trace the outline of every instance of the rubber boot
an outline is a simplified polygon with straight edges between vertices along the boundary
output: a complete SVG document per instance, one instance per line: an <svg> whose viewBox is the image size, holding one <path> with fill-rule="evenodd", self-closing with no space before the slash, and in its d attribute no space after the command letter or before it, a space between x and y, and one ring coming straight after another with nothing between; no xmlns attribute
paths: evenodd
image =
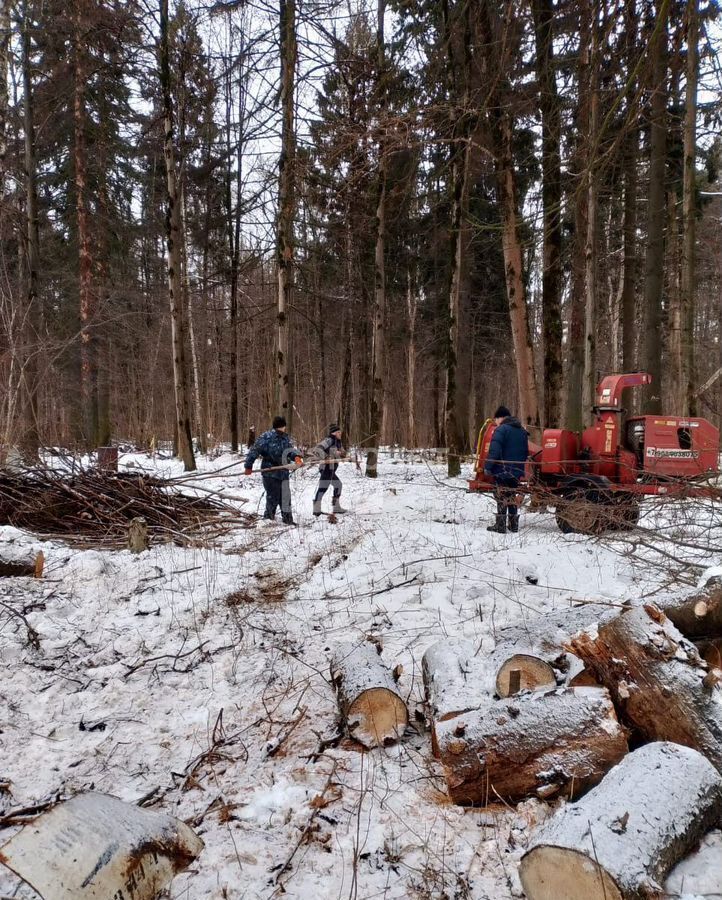
<svg viewBox="0 0 722 900"><path fill-rule="evenodd" d="M334 496L333 502L333 506L332 510L334 514L343 514L348 512L348 510L342 507L340 503L340 498Z"/></svg>
<svg viewBox="0 0 722 900"><path fill-rule="evenodd" d="M516 515L509 515L508 520L508 531L512 533L518 533L519 529L519 518L518 514Z"/></svg>
<svg viewBox="0 0 722 900"><path fill-rule="evenodd" d="M297 527L297 522L296 524L293 518L292 513L282 513L282 522L287 525Z"/></svg>
<svg viewBox="0 0 722 900"><path fill-rule="evenodd" d="M505 516L497 515L494 525L487 526L487 531L492 532L503 534L507 532Z"/></svg>
<svg viewBox="0 0 722 900"><path fill-rule="evenodd" d="M322 515L322 499L318 499L313 501L313 515L317 517Z"/></svg>

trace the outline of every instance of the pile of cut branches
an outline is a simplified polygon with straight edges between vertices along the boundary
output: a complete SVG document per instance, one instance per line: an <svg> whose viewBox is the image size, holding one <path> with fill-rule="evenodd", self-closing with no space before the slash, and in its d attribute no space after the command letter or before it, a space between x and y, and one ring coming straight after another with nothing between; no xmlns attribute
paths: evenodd
<svg viewBox="0 0 722 900"><path fill-rule="evenodd" d="M107 472L95 469L75 470L72 474L44 467L39 467L17 472L0 471L0 525L10 525L46 535L73 539L87 544L117 547L125 544L129 522L138 516L145 519L150 537L186 541L218 537L234 528L253 526L254 517L217 498L192 496L178 492L170 482L144 474Z"/></svg>

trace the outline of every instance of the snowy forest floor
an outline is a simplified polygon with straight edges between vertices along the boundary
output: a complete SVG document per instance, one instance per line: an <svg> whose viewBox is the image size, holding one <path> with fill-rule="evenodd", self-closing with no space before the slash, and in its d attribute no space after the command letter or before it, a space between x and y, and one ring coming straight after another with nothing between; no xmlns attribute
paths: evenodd
<svg viewBox="0 0 722 900"><path fill-rule="evenodd" d="M353 464L342 465L343 503L352 511L334 523L310 514L318 471L309 468L293 475L293 502L299 529L267 524L235 531L214 547L160 544L143 553L78 548L6 527L0 529L2 559L29 559L41 548L46 557L44 578L3 578L0 583L0 771L0 811L90 789L165 809L194 825L206 846L196 864L173 880L171 898L494 898L522 897L515 868L533 824L545 815L544 803L466 811L450 804L422 722L420 662L425 649L444 635L465 635L484 651L493 647L496 629L584 599L613 604L691 591L708 565L719 564L719 510L698 503L646 504L639 530L599 540L559 533L552 513L524 514L518 536L487 533L493 514L492 498L466 494L464 479L448 482L440 463L382 455L378 480L367 480ZM386 662L404 666L400 681L413 721L401 745L365 753L347 741L327 746L336 729L337 706L329 681L329 658L336 645L370 636L381 639ZM229 455L202 461L203 485L236 497L244 512L262 513L262 479L238 477L239 468L209 479L208 472L238 461ZM178 462L126 453L120 465L180 476ZM690 874L667 883L670 892L710 897ZM37 896L2 869L0 897ZM38 635L33 647L28 624Z"/></svg>

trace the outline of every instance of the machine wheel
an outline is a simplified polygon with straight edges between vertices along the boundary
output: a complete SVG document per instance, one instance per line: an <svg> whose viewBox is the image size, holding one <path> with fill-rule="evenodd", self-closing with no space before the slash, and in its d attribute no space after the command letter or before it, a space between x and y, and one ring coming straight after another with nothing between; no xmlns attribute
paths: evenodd
<svg viewBox="0 0 722 900"><path fill-rule="evenodd" d="M563 494L556 506L556 521L559 528L563 533L577 533L591 535L599 534L609 527L607 511L603 507L609 505L609 499L605 493L594 489L588 490L578 489L571 489Z"/></svg>

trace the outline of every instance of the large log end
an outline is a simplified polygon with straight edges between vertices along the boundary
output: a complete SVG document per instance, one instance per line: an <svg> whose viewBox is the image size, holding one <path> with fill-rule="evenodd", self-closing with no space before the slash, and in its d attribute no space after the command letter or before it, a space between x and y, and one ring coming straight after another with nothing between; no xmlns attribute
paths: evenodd
<svg viewBox="0 0 722 900"><path fill-rule="evenodd" d="M587 856L575 850L561 847L539 847L528 853L522 860L520 867L520 877L526 897L530 900L592 900L624 900L623 894L609 873Z"/></svg>
<svg viewBox="0 0 722 900"><path fill-rule="evenodd" d="M408 712L405 704L397 694L387 688L377 687L365 691L350 704L347 715L348 734L365 748L372 748L378 746L386 746L396 742L402 737L408 722Z"/></svg>

